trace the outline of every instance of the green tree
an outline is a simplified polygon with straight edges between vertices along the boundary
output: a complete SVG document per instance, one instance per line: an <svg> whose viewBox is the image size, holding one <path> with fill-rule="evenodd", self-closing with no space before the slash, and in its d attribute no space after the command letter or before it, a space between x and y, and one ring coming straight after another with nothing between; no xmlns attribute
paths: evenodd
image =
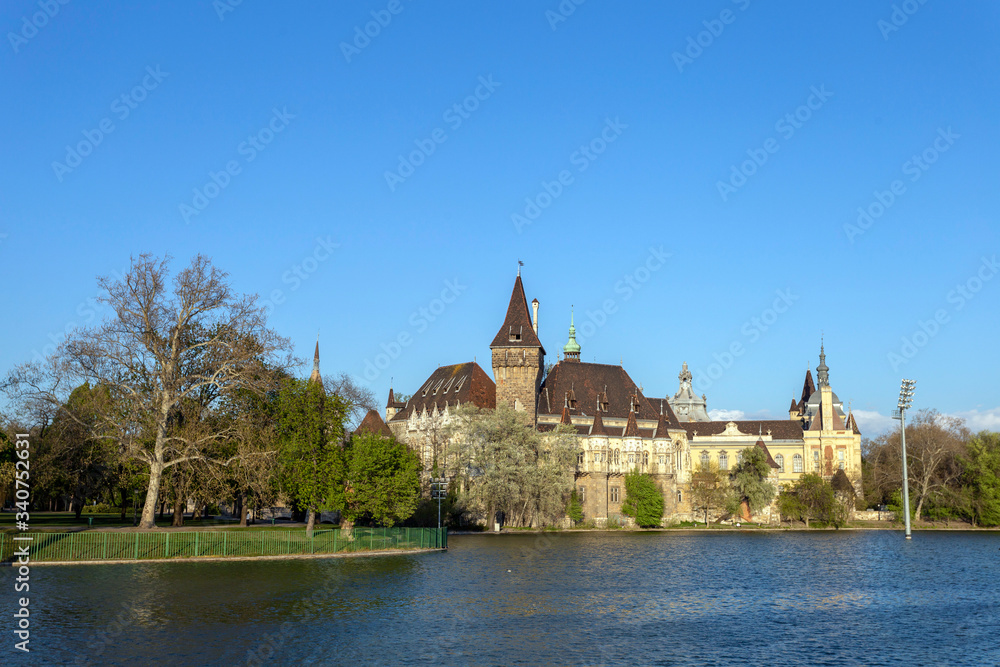
<svg viewBox="0 0 1000 667"><path fill-rule="evenodd" d="M808 508L800 497L796 489L785 487L779 494L777 503L779 512L782 517L788 520L790 525L792 521L799 520L804 521L808 528L809 517Z"/></svg>
<svg viewBox="0 0 1000 667"><path fill-rule="evenodd" d="M563 425L545 434L539 433L523 413L502 405L494 410L481 410L467 404L456 412L457 421L453 428L450 457L463 481L468 506L476 511L492 526L498 513L502 512L506 523L513 525L543 525L553 523L565 515L565 499L573 487L573 467L577 453L575 432Z"/></svg>
<svg viewBox="0 0 1000 667"><path fill-rule="evenodd" d="M637 525L641 527L655 527L660 526L664 511L664 500L662 492L653 478L638 471L634 471L626 474L625 479L625 499L622 505L622 513L635 519Z"/></svg>
<svg viewBox="0 0 1000 667"><path fill-rule="evenodd" d="M211 445L229 436L229 432L215 430L192 409L211 410L223 396L238 389L265 391L272 377L260 372L262 365L290 367L295 362L287 353L291 344L267 327L266 313L253 296L234 293L226 273L213 266L210 259L200 254L170 280L169 258L144 254L132 259L131 267L122 277L100 277L101 301L111 307L111 318L95 326L74 330L45 363L25 363L13 369L5 387L15 400L47 404L51 409L61 409L67 390L84 382L107 388L112 399L96 421L95 436L110 438L123 448L125 455L143 462L149 473L140 527L154 528L156 506L165 470L188 461L208 458ZM181 413L189 418L185 428L177 418Z"/></svg>
<svg viewBox="0 0 1000 667"><path fill-rule="evenodd" d="M571 494L568 502L566 511L567 515L574 524L578 524L582 522L584 518L583 508L579 498L578 491L574 488Z"/></svg>
<svg viewBox="0 0 1000 667"><path fill-rule="evenodd" d="M983 431L970 439L964 456L960 457L964 470L962 480L966 498L966 514L973 525L992 526L1000 525L1000 433Z"/></svg>
<svg viewBox="0 0 1000 667"><path fill-rule="evenodd" d="M716 462L700 462L697 471L692 474L691 481L691 499L693 507L704 511L706 527L708 524L708 516L711 509L723 506L729 493L728 481L727 476L721 473Z"/></svg>
<svg viewBox="0 0 1000 667"><path fill-rule="evenodd" d="M815 473L808 473L801 476L795 485L794 490L801 504L802 512L801 516L808 529L810 520L824 521L830 521L835 501L833 487L819 475Z"/></svg>
<svg viewBox="0 0 1000 667"><path fill-rule="evenodd" d="M347 412L347 405L338 395L327 395L321 384L297 379L287 379L277 397L277 435L279 447L278 457L282 486L294 503L307 511L307 532L313 530L318 512L324 510L342 510L345 504L344 485L346 466L343 448L343 425Z"/></svg>
<svg viewBox="0 0 1000 667"><path fill-rule="evenodd" d="M856 500L856 492L855 487L844 470L838 469L829 482L834 495L834 501L831 508L830 519L836 528L846 526L853 512Z"/></svg>
<svg viewBox="0 0 1000 667"><path fill-rule="evenodd" d="M730 485L735 499L739 504L744 518L748 519L768 507L776 495L776 486L767 480L772 471L767 459L765 452L762 448L754 446L742 450L737 464L730 473Z"/></svg>
<svg viewBox="0 0 1000 667"><path fill-rule="evenodd" d="M395 439L371 433L360 433L353 435L346 451L348 462L347 484L344 515L352 522L367 516L376 524L390 527L409 518L417 508L420 495L420 480L421 462L417 454Z"/></svg>

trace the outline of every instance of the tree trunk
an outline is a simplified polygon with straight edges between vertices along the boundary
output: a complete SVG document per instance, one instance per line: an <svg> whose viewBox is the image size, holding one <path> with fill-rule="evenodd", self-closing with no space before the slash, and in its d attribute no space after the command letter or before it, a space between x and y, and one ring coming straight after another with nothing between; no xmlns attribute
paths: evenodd
<svg viewBox="0 0 1000 667"><path fill-rule="evenodd" d="M312 536L314 529L316 521L316 511L310 508L308 512L308 516L306 528L306 532L308 536Z"/></svg>
<svg viewBox="0 0 1000 667"><path fill-rule="evenodd" d="M202 508L200 499L196 498L194 505L193 515L192 516L192 520L203 518L201 511Z"/></svg>
<svg viewBox="0 0 1000 667"><path fill-rule="evenodd" d="M155 518L156 504L159 494L164 466L162 460L157 460L150 463L149 478L149 482L139 525L139 529L155 529Z"/></svg>
<svg viewBox="0 0 1000 667"><path fill-rule="evenodd" d="M180 527L184 525L184 498L178 493L174 499L172 527Z"/></svg>
<svg viewBox="0 0 1000 667"><path fill-rule="evenodd" d="M124 487L120 487L119 490L121 497L121 504L120 521L124 523L126 521L127 507L127 489Z"/></svg>
<svg viewBox="0 0 1000 667"><path fill-rule="evenodd" d="M166 501L161 499L160 501L159 520L162 521L164 520Z"/></svg>
<svg viewBox="0 0 1000 667"><path fill-rule="evenodd" d="M244 497L241 493L239 502L240 506L239 514L240 518L240 522L239 524L242 528L247 526L247 506L244 500Z"/></svg>

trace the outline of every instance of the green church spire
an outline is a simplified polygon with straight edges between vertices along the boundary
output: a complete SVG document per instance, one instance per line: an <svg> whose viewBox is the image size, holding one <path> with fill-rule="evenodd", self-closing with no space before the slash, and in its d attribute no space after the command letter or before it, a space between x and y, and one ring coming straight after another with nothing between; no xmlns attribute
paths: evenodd
<svg viewBox="0 0 1000 667"><path fill-rule="evenodd" d="M581 346L577 343L575 338L576 334L573 312L571 308L571 323L569 329L569 338L568 342L563 349L566 359L569 360L579 361Z"/></svg>

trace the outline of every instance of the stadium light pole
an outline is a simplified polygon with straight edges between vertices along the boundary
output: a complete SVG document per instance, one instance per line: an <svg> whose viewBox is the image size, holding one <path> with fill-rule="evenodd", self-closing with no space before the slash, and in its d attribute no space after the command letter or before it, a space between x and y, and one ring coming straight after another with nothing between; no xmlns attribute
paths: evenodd
<svg viewBox="0 0 1000 667"><path fill-rule="evenodd" d="M901 432L902 459L903 499L905 518L905 539L912 539L911 534L910 509L908 487L907 458L905 440L905 412L912 404L913 389L917 381L903 378L901 385L897 408L893 416L900 420Z"/></svg>

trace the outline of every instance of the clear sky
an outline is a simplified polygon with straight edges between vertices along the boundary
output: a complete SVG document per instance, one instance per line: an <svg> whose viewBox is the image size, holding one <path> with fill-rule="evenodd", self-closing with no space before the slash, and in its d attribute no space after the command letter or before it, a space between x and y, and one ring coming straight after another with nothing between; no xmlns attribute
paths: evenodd
<svg viewBox="0 0 1000 667"><path fill-rule="evenodd" d="M97 322L95 276L120 271L140 252L172 255L177 269L202 252L229 273L236 289L275 300L271 323L307 359L319 331L325 372L348 371L384 396L390 386L411 394L437 366L476 359L489 371L489 344L502 321L519 259L528 298L540 299L541 338L552 362L564 343L573 305L584 361L620 362L652 398L674 393L685 360L717 415L784 416L824 338L833 389L854 408L867 435L887 426L902 376L918 379L914 405L967 416L974 427L1000 427L998 368L1000 113L1000 5L932 0L807 3L716 0L704 3L518 2L218 2L103 3L9 0L0 7L0 115L0 281L5 321L0 331L0 370L40 354L65 328Z"/></svg>

